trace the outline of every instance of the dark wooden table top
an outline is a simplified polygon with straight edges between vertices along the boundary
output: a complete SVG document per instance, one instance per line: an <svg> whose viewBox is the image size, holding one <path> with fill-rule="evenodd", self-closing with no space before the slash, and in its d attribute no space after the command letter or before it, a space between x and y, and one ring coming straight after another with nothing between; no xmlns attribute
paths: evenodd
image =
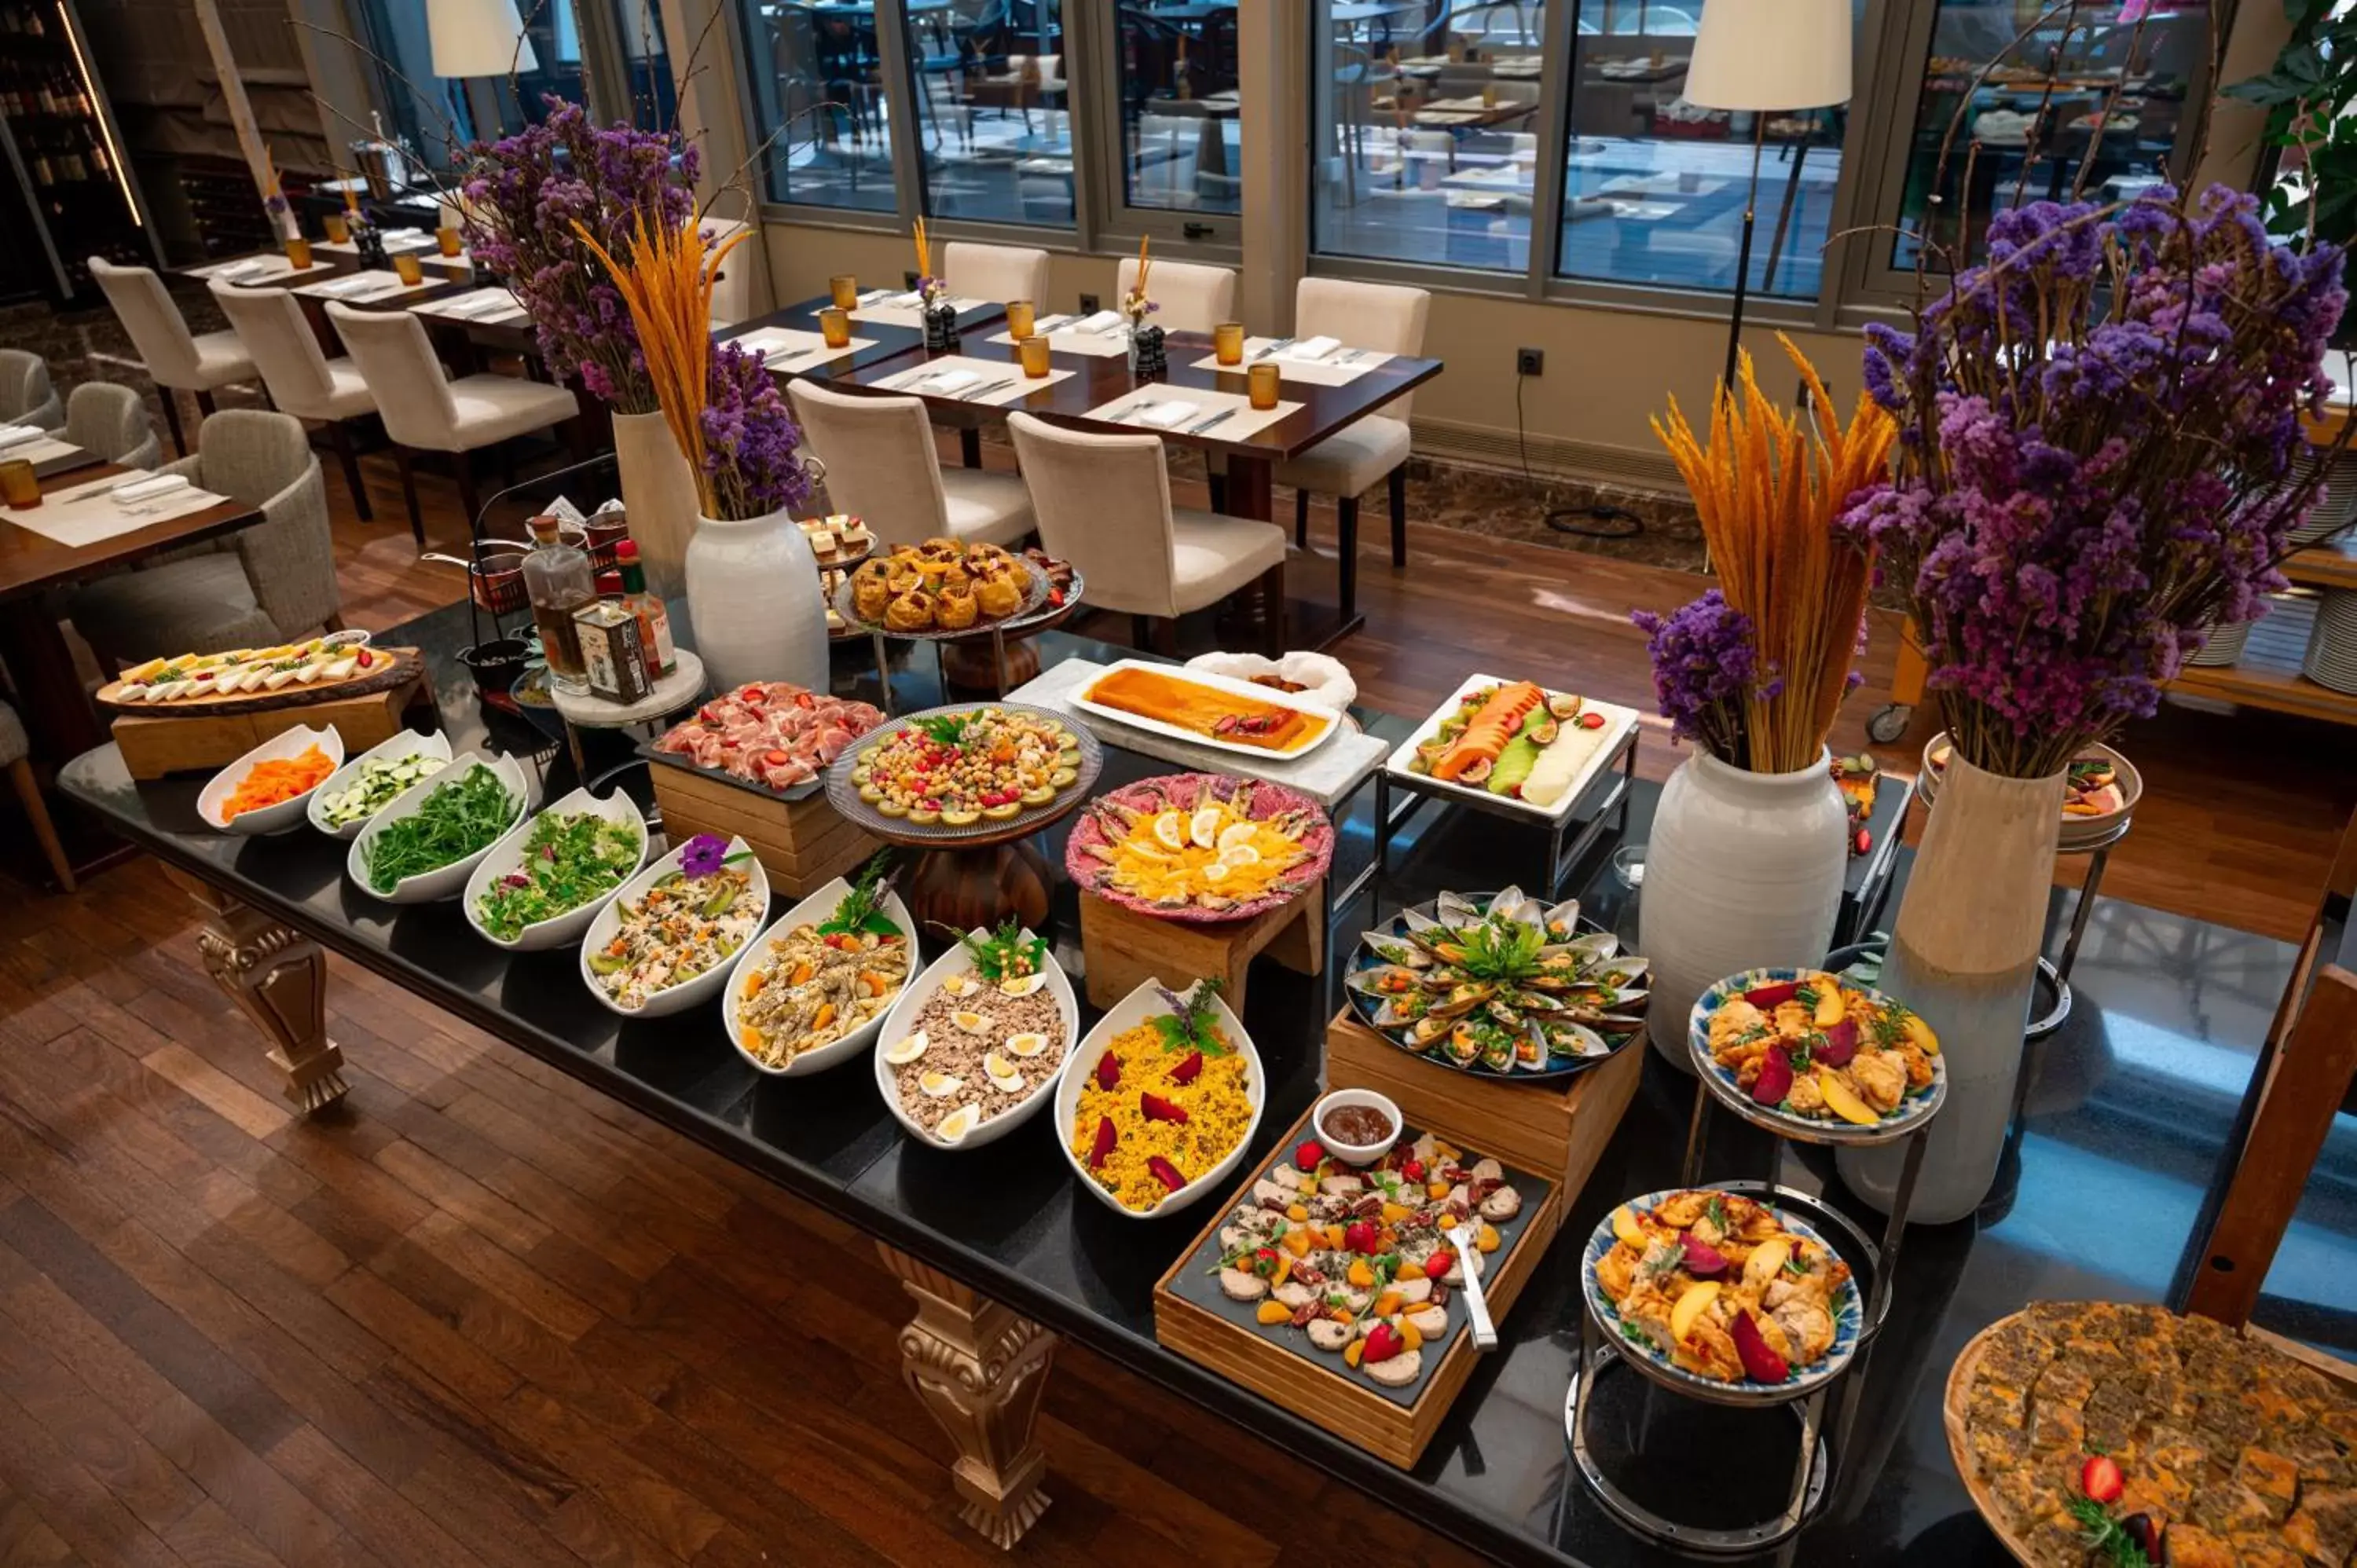
<svg viewBox="0 0 2357 1568"><path fill-rule="evenodd" d="M1168 371L1147 381L1132 374L1125 357L1055 353L1052 368L1075 372L1015 403L982 404L918 392L933 410L991 417L1019 411L1092 430L1162 435L1165 440L1249 460L1292 458L1441 373L1441 360L1397 355L1341 386L1315 385L1289 379L1284 381L1280 398L1302 405L1292 413L1235 440L1222 439L1215 430L1199 435L1179 428L1168 431L1088 418L1089 413L1137 389L1156 385L1209 390L1243 396L1249 389L1244 370L1196 369L1194 362L1212 353L1212 340L1207 333L1172 332L1167 336ZM1005 361L1019 374L1019 352L1014 345L990 342L991 331L966 330L958 352L968 358ZM837 385L869 389L913 367L897 359L832 376Z"/></svg>
<svg viewBox="0 0 2357 1568"><path fill-rule="evenodd" d="M179 515L79 548L59 543L28 529L0 521L0 602L81 581L167 550L198 542L260 521L260 510L231 499L199 511ZM113 474L131 475L135 471L110 464L87 466L41 480L45 496Z"/></svg>
<svg viewBox="0 0 2357 1568"><path fill-rule="evenodd" d="M871 340L871 346L796 363L774 371L780 381L802 377L833 382L875 365L898 360L922 349L923 336L920 329L884 323L855 321L851 323L852 337ZM817 311L832 302L824 297L780 308L724 328L716 335L726 341L765 328L779 328L800 332L818 332Z"/></svg>

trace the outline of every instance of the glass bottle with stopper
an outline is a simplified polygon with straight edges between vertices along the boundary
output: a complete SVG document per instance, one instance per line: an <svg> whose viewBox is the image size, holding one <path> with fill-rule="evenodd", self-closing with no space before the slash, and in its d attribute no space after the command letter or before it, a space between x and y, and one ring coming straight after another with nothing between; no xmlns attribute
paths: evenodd
<svg viewBox="0 0 2357 1568"><path fill-rule="evenodd" d="M552 683L568 693L579 694L588 690L574 613L596 600L595 578L587 553L564 538L560 520L547 513L531 518L527 524L534 547L522 563L522 571Z"/></svg>

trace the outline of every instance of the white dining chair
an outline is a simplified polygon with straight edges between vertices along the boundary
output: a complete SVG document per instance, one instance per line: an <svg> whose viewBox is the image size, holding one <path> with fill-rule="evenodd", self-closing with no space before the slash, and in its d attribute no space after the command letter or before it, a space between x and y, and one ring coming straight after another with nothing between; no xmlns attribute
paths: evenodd
<svg viewBox="0 0 2357 1568"><path fill-rule="evenodd" d="M1273 482L1296 488L1296 541L1306 547L1310 493L1336 496L1340 513L1339 548L1356 550L1359 498L1380 482L1388 483L1393 565L1406 565L1406 464L1410 451L1411 396L1402 396L1297 456L1275 465ZM1329 335L1349 347L1402 355L1421 354L1431 297L1426 290L1309 276L1297 285L1294 330L1297 340Z"/></svg>
<svg viewBox="0 0 2357 1568"><path fill-rule="evenodd" d="M1150 434L1100 434L1071 430L1017 412L1007 422L1025 480L1029 488L1042 546L1052 556L1069 561L1085 581L1087 600L1095 607L1132 614L1138 643L1175 652L1177 617L1211 607L1257 584L1261 601L1265 648L1272 656L1285 650L1285 535L1275 524L1172 507L1162 438Z"/></svg>
<svg viewBox="0 0 2357 1568"><path fill-rule="evenodd" d="M1236 274L1231 268L1156 260L1148 274L1150 295L1158 307L1151 320L1168 331L1211 332L1217 326L1235 320ZM1117 269L1116 300L1126 298L1134 288L1138 268L1136 257L1123 258Z"/></svg>
<svg viewBox="0 0 2357 1568"><path fill-rule="evenodd" d="M294 295L282 288L249 289L214 280L208 288L251 355L268 392L279 410L302 420L323 424L361 520L372 521L372 511L359 468L356 446L350 423L376 413L376 403L356 363L347 355L329 360Z"/></svg>
<svg viewBox="0 0 2357 1568"><path fill-rule="evenodd" d="M191 392L202 416L214 413L213 391L222 386L254 380L257 372L250 355L234 331L192 334L179 308L153 269L143 266L120 266L94 255L87 263L149 375L156 382L178 454L188 452L177 403L177 391Z"/></svg>
<svg viewBox="0 0 2357 1568"><path fill-rule="evenodd" d="M1049 287L1050 258L1047 250L960 242L947 243L942 257L942 278L952 296L997 303L1027 299L1044 309Z"/></svg>
<svg viewBox="0 0 2357 1568"><path fill-rule="evenodd" d="M925 403L919 398L836 392L802 379L789 382L788 392L808 448L825 465L828 497L834 510L861 517L877 538L889 544L911 544L940 536L1013 546L1033 530L1032 499L1021 476L968 468L942 468Z"/></svg>
<svg viewBox="0 0 2357 1568"><path fill-rule="evenodd" d="M472 454L524 435L551 429L579 415L578 400L570 389L498 374L479 373L450 380L436 355L423 323L407 309L371 312L330 301L326 313L372 394L394 452L413 533L421 548L426 542L416 494L413 459L420 450L449 454L470 537L481 510L473 473Z"/></svg>
<svg viewBox="0 0 2357 1568"><path fill-rule="evenodd" d="M130 387L106 382L86 382L75 388L68 400L66 420L59 435L65 442L102 460L131 467L152 470L161 459L161 445L154 432L144 399Z"/></svg>
<svg viewBox="0 0 2357 1568"><path fill-rule="evenodd" d="M27 424L45 429L55 429L66 417L45 361L39 355L24 350L0 349L0 424Z"/></svg>

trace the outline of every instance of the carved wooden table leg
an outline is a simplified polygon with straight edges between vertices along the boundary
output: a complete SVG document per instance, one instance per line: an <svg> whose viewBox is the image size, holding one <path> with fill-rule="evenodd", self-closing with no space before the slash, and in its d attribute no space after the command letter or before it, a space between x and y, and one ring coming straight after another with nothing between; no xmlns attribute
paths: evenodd
<svg viewBox="0 0 2357 1568"><path fill-rule="evenodd" d="M327 970L325 954L315 943L219 889L168 866L165 875L210 913L198 937L198 949L212 979L274 1043L267 1057L285 1076L285 1096L302 1112L308 1115L341 1099L347 1091L339 1047L327 1036L325 1009Z"/></svg>
<svg viewBox="0 0 2357 1568"><path fill-rule="evenodd" d="M917 1316L899 1334L905 1380L959 1450L952 1471L964 1520L1002 1548L1011 1548L1044 1512L1049 1501L1041 1489L1046 1460L1032 1434L1056 1343L1053 1334L914 1259L878 1242L880 1258L917 1304Z"/></svg>

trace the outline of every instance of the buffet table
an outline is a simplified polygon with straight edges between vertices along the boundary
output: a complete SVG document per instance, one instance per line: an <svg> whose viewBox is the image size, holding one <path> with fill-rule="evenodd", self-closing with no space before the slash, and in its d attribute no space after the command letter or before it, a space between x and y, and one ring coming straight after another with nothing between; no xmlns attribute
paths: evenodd
<svg viewBox="0 0 2357 1568"><path fill-rule="evenodd" d="M1209 1211L1135 1223L1080 1194L1045 1120L986 1149L942 1153L911 1144L859 1067L769 1083L730 1047L711 1004L663 1020L622 1021L590 997L572 950L509 954L479 939L453 903L398 909L363 896L342 875L347 846L316 833L236 839L205 830L194 813L200 776L138 785L110 745L69 764L62 787L162 862L212 913L198 946L213 975L267 1031L297 1104L339 1098L340 1058L318 1022L327 950L340 954L704 1144L872 1236L919 1308L901 1339L909 1383L957 1444L968 1520L1005 1544L1022 1534L1055 1491L1030 1429L1058 1336L1070 1337L1490 1557L1522 1563L1663 1564L1684 1561L1617 1526L1567 1460L1564 1398L1580 1338L1579 1252L1599 1220L1623 1197L1673 1185L1693 1098L1691 1081L1649 1056L1623 1123L1418 1466L1404 1473L1156 1343L1151 1293ZM2024 1123L1978 1222L1912 1232L1884 1337L1860 1357L1840 1412L1840 1472L1797 1551L1808 1563L2003 1561L1949 1463L1940 1409L1948 1367L1973 1334L2032 1298L2170 1299L2188 1273L2187 1239L2292 954L2283 944L2112 902L2098 910L2078 968L2081 1008L2032 1055ZM1792 1466L1790 1420L1647 1396L1639 1380L1620 1380L1623 1406L1597 1412L1593 1429L1619 1446L1623 1483L1701 1518L1751 1519L1777 1506ZM1399 838L1372 897L1383 911L1452 888L1494 887L1497 865L1529 865L1539 830L1444 810ZM1318 1092L1326 1022L1320 981L1263 964L1244 1019L1266 1066L1268 1111L1251 1152L1263 1156ZM2357 1243L2344 1157L2329 1154L2284 1288L2319 1305L2270 1301L2273 1326L2344 1349L2357 1339L2342 1301ZM572 788L571 766L537 734L480 709L456 653L468 639L464 607L450 607L386 635L422 650L453 743L511 750L543 773L543 800ZM1573 875L1589 916L1633 936L1634 901L1604 863L1624 834L1608 829ZM1374 827L1364 797L1340 822L1335 885L1347 886L1373 858ZM1721 1130L1707 1176L1757 1176L1770 1153L1764 1134ZM1074 889L1058 886L1052 925L1059 960L1080 976ZM901 711L940 701L930 658L892 672ZM1108 745L1102 789L1164 770L1164 765ZM1125 652L1053 631L1040 638L1043 663ZM648 800L643 765L591 752L587 766ZM1659 789L1632 787L1625 837L1642 839ZM1377 913L1365 903L1337 911L1339 950ZM875 699L876 672L838 665L838 691ZM1361 711L1360 722L1380 737L1407 736L1415 720ZM1816 1190L1830 1172L1792 1158L1783 1179ZM1252 1487L1248 1449L1237 1449L1232 1486Z"/></svg>

